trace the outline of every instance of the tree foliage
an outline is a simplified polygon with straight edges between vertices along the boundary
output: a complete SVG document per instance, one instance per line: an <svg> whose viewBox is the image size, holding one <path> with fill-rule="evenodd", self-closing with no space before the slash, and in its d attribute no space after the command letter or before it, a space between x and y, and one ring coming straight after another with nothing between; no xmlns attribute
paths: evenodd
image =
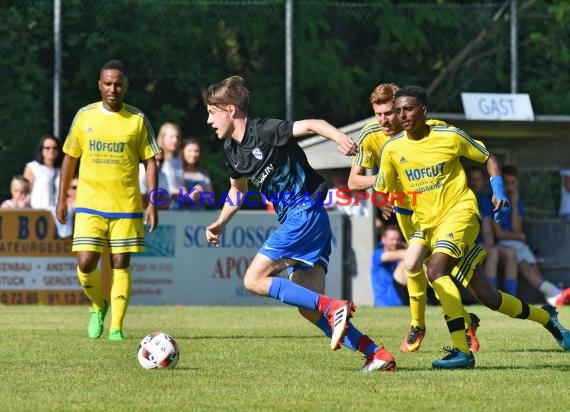
<svg viewBox="0 0 570 412"><path fill-rule="evenodd" d="M181 124L185 135L204 138L207 167L213 172L218 191L226 188L226 174L221 165L220 146L208 130L201 96L208 85L233 74L243 75L251 91L250 115L283 118L285 113L285 53L284 0L233 1L147 0L69 0L63 2L62 19L63 66L61 135L65 135L77 109L100 98L97 86L99 68L110 58L122 59L130 69L127 101L145 111L156 130L165 120ZM491 92L510 92L510 19L508 3L435 1L422 4L397 1L323 1L295 0L294 5L294 45L293 49L295 118L320 117L340 126L371 116L368 94L380 82L421 85L429 89L431 111L462 112L460 93L464 91ZM22 172L25 162L32 158L35 145L40 136L51 131L53 107L53 2L48 0L7 0L0 25L0 70L4 79L0 91L4 103L1 112L0 159L6 166L0 170L1 191L6 197L10 175ZM570 26L570 7L566 1L527 1L518 2L519 91L529 93L536 113L564 114L570 105L570 96L567 92Z"/></svg>

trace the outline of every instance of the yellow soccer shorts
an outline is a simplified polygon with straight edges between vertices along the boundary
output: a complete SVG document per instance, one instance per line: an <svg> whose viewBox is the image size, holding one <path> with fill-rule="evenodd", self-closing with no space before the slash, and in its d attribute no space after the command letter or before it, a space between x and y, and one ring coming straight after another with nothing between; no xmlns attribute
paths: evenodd
<svg viewBox="0 0 570 412"><path fill-rule="evenodd" d="M108 245L111 254L138 252L144 252L144 227L142 218L107 218L102 216L86 213L77 213L75 217L72 251L86 251L103 252L104 246Z"/></svg>
<svg viewBox="0 0 570 412"><path fill-rule="evenodd" d="M413 220L412 214L396 213L397 221L403 236L407 244L411 238L415 231L415 228Z"/></svg>
<svg viewBox="0 0 570 412"><path fill-rule="evenodd" d="M482 262L486 256L486 253L475 241L480 230L480 222L478 216L469 210L459 210L448 216L445 219L439 226L422 231L417 227L411 236L410 243L418 243L423 245L428 248L428 255L436 253L443 253L448 255L455 259L459 259L459 263L453 269L451 275L465 287L467 286L470 281L476 266Z"/></svg>

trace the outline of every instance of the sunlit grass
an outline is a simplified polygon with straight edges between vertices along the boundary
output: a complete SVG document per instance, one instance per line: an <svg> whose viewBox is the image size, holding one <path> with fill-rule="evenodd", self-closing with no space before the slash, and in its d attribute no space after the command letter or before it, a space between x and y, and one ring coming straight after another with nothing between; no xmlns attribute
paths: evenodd
<svg viewBox="0 0 570 412"><path fill-rule="evenodd" d="M433 371L430 361L442 356L441 348L450 344L440 307L427 307L428 332L420 352L404 355L397 351L409 321L408 308L386 309L358 308L354 320L355 325L378 341L382 341L395 356L398 364L396 373L361 374L357 371L363 364L362 357L345 349L332 353L326 339L290 307L131 307L125 320L125 342L110 342L105 339L91 340L86 337L87 312L86 307L0 306L4 337L0 345L0 410L87 410L91 411L198 410L318 411L471 410L566 410L570 404L570 354L562 351L542 326L526 321L510 319L479 306L469 308L481 317L479 335L482 350L476 354L477 368L466 371ZM137 364L136 353L140 339L152 331L164 331L175 337L181 349L181 358L175 370L144 370ZM559 319L570 325L570 308L562 308Z"/></svg>

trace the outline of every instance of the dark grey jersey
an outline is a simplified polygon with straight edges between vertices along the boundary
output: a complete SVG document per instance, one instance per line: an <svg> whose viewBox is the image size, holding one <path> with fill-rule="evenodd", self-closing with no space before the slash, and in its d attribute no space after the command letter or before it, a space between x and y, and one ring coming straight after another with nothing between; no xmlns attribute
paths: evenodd
<svg viewBox="0 0 570 412"><path fill-rule="evenodd" d="M305 154L298 144L292 133L294 122L274 119L266 119L252 118L247 121L245 136L240 144L229 137L224 143L224 158L231 177L235 179L246 177L272 202L280 219L284 217L288 210L292 207L299 207L312 201L318 201L321 195L326 197L327 189L325 180L309 164Z"/></svg>

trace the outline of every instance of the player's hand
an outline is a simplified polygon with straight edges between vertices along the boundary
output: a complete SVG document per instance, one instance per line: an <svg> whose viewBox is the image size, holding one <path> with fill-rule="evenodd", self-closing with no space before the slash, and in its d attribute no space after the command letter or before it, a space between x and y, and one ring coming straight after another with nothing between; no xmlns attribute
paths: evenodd
<svg viewBox="0 0 570 412"><path fill-rule="evenodd" d="M156 208L153 204L149 203L149 204L146 209L144 215L144 224L149 226L148 232L151 233L157 227L158 223L158 216Z"/></svg>
<svg viewBox="0 0 570 412"><path fill-rule="evenodd" d="M493 212L494 210L494 219L497 223L501 223L504 218L510 211L510 205L508 201L509 200L499 198L495 196L494 195L492 200L494 207Z"/></svg>
<svg viewBox="0 0 570 412"><path fill-rule="evenodd" d="M67 222L67 206L66 202L64 202L58 201L57 205L56 206L56 217L58 221L62 224L66 224Z"/></svg>
<svg viewBox="0 0 570 412"><path fill-rule="evenodd" d="M205 231L205 234L208 242L212 244L216 247L219 247L220 243L220 237L223 230L223 229L222 225L217 222L214 222L214 223L208 226Z"/></svg>
<svg viewBox="0 0 570 412"><path fill-rule="evenodd" d="M342 154L348 156L352 156L356 155L358 150L358 146L349 136L344 134L338 143L337 150Z"/></svg>
<svg viewBox="0 0 570 412"><path fill-rule="evenodd" d="M387 203L385 205L381 206L380 207L381 212L382 216L385 220L388 220L391 216L393 212L393 206Z"/></svg>

